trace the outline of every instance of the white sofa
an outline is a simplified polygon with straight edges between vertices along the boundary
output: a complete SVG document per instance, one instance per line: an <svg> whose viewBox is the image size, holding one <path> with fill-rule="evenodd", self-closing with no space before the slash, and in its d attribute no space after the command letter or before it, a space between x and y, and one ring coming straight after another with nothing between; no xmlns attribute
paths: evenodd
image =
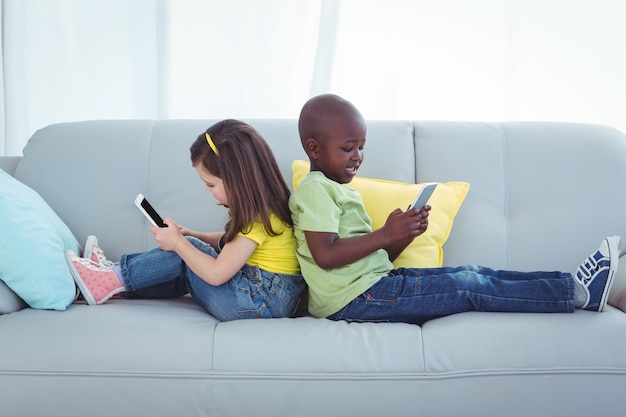
<svg viewBox="0 0 626 417"><path fill-rule="evenodd" d="M97 308L76 302L65 311L22 308L6 287L1 288L0 301L11 314L0 315L0 415L13 417L56 416L122 417L197 416L505 416L623 416L626 412L623 398L626 378L626 265L618 274L607 311L602 313L546 314L464 313L430 321L421 326L402 324L357 324L305 317L220 323L186 297L173 300L113 300ZM626 236L626 136L612 128L594 125L542 122L369 121L366 159L358 175L406 182L465 181L472 184L444 248L444 265L477 264L516 270L572 270L608 235ZM24 150L24 157L0 157L0 167L40 193L81 242L94 233L108 256L116 261L121 253L147 250L155 246L147 223L132 202L137 192L145 193L160 212L193 229L216 230L222 226L226 212L217 207L190 165L188 148L197 135L216 120L119 121L88 121L47 126L35 133ZM285 177L290 181L292 160L306 158L299 144L296 120L245 120L260 130L272 147Z"/></svg>

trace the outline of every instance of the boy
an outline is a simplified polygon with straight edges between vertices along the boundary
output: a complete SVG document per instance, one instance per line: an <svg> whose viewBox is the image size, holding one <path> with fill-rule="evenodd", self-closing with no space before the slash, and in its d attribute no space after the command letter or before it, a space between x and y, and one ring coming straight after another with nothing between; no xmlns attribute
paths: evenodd
<svg viewBox="0 0 626 417"><path fill-rule="evenodd" d="M374 231L359 194L348 186L363 160L363 151L366 140L366 125L361 113L349 102L337 95L325 94L311 98L302 109L298 126L302 145L310 161L310 172L290 198L289 204L294 224L294 233L298 243L297 254L301 269L310 291L309 310L315 317L326 317L333 320L406 322L420 324L432 318L468 311L533 312L573 312L575 308L597 311L604 309L617 266L621 239L616 236L605 238L597 251L584 261L574 274L563 272L532 272L498 271L485 267L472 265L453 268L412 268L394 269L392 262L411 241L427 229L429 205L421 209L393 210L382 228Z"/></svg>

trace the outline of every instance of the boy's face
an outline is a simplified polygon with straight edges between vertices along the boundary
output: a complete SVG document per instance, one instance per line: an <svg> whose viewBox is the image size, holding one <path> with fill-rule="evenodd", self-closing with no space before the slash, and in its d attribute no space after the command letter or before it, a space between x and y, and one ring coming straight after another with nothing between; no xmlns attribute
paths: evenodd
<svg viewBox="0 0 626 417"><path fill-rule="evenodd" d="M351 182L363 160L366 137L366 126L362 119L354 117L347 120L342 120L336 123L330 123L326 130L327 134L324 138L317 139L317 149L313 156L309 154L311 162L311 170L315 170L323 172L325 176L332 180L342 184Z"/></svg>

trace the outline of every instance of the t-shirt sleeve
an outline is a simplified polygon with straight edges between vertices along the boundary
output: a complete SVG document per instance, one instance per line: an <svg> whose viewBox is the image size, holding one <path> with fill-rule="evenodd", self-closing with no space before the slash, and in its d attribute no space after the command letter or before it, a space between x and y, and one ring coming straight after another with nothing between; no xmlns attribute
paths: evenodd
<svg viewBox="0 0 626 417"><path fill-rule="evenodd" d="M240 232L237 234L240 236L246 237L252 240L259 245L263 244L266 239L268 235L262 223L254 222L252 226L250 231L246 233Z"/></svg>
<svg viewBox="0 0 626 417"><path fill-rule="evenodd" d="M295 226L304 231L337 233L339 229L339 221L341 212L341 208L336 201L336 196L333 195L332 191L318 182L310 182L302 185L294 192L290 201L290 206L294 223L294 228Z"/></svg>

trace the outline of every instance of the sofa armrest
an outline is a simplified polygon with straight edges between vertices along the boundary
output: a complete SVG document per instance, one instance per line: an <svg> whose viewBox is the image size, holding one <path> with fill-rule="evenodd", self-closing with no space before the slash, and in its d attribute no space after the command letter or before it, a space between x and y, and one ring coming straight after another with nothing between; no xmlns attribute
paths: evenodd
<svg viewBox="0 0 626 417"><path fill-rule="evenodd" d="M626 254L623 254L619 260L619 265L609 296L608 303L618 308L624 312L626 312Z"/></svg>
<svg viewBox="0 0 626 417"><path fill-rule="evenodd" d="M0 315L5 314L12 313L20 310L27 307L26 303L14 292L2 281L0 279Z"/></svg>
<svg viewBox="0 0 626 417"><path fill-rule="evenodd" d="M0 169L4 170L4 171L13 176L15 172L17 166L22 157L20 156L10 157L6 156L2 156L1 158L0 156Z"/></svg>

